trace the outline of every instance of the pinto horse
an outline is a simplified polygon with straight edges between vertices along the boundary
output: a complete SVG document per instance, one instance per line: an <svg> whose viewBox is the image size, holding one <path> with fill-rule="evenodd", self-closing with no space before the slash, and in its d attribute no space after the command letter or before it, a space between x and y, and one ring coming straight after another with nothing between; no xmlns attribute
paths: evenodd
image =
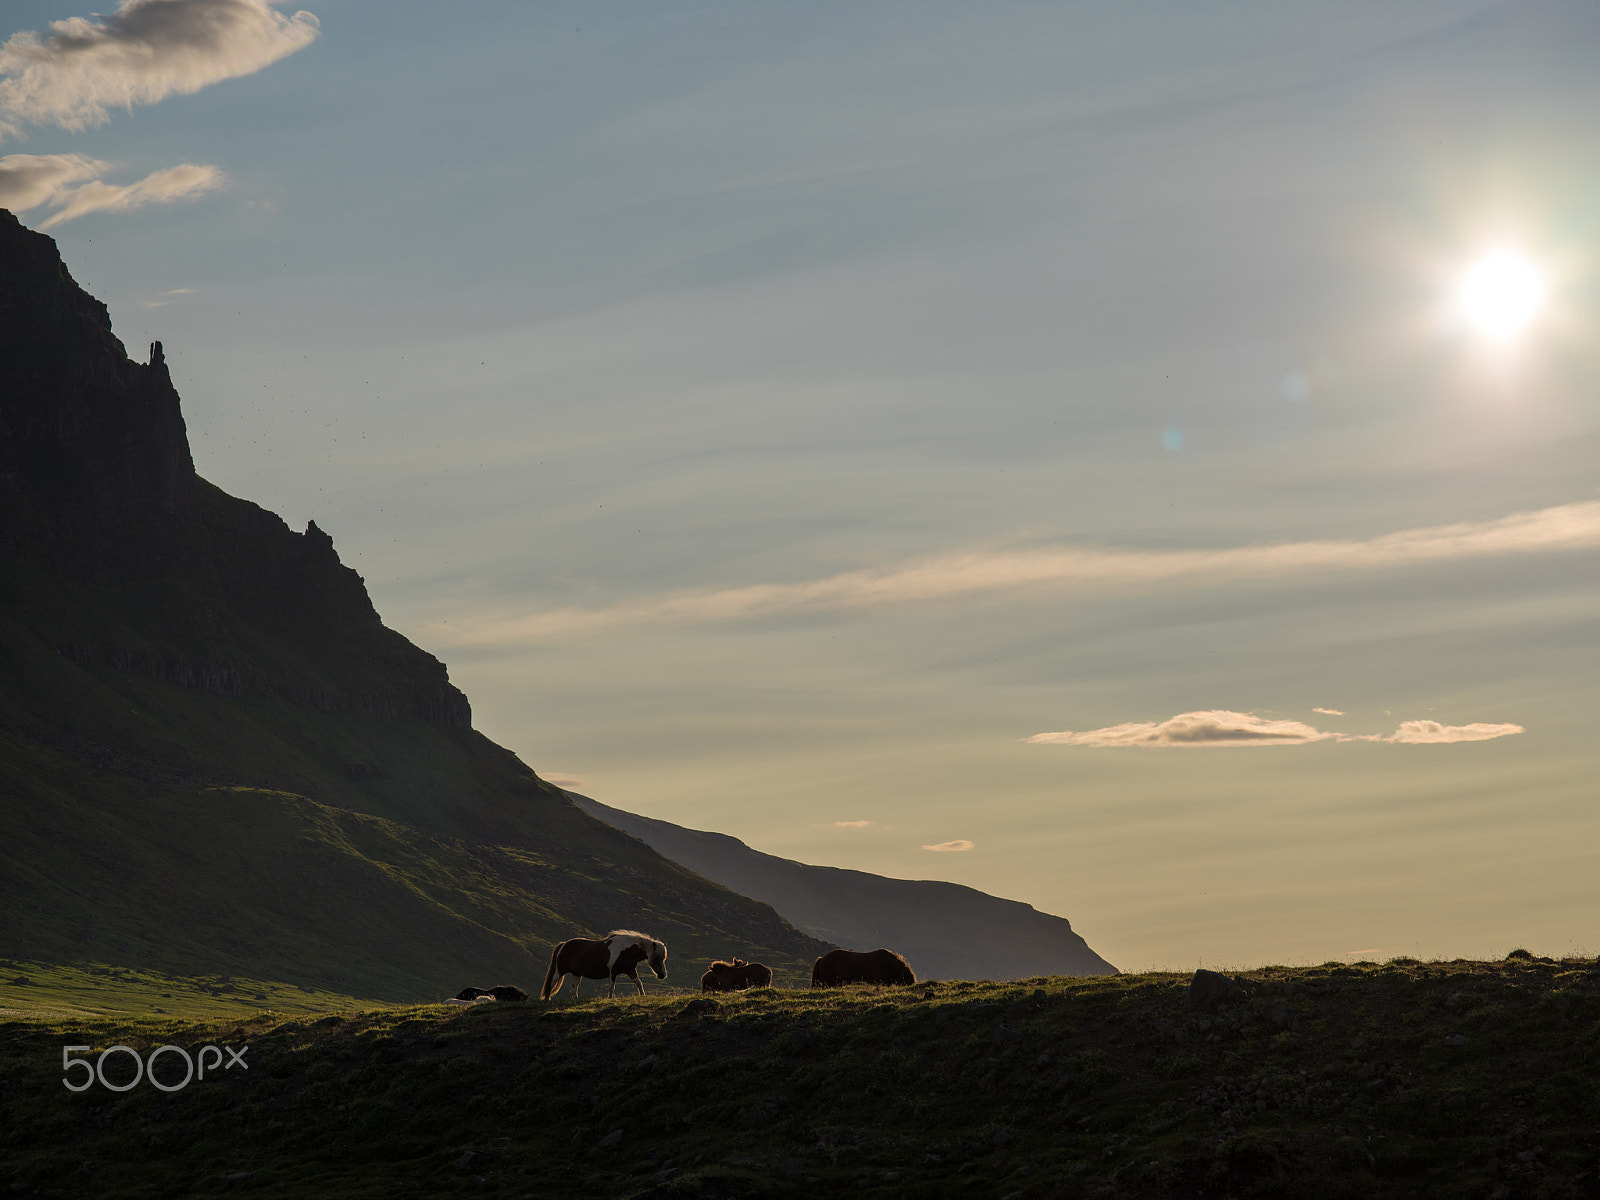
<svg viewBox="0 0 1600 1200"><path fill-rule="evenodd" d="M610 979L610 996L614 997L617 976L632 977L641 995L645 992L637 973L638 966L643 962L661 979L667 978L665 961L667 953L664 943L634 930L614 930L603 939L572 938L555 945L540 999L549 999L559 992L568 974L577 976L573 996L577 1000L583 979Z"/></svg>
<svg viewBox="0 0 1600 1200"><path fill-rule="evenodd" d="M852 983L864 983L882 986L894 985L909 986L916 982L915 974L905 959L898 953L882 948L867 952L854 952L840 949L832 951L818 958L814 964L811 983L812 988L834 987Z"/></svg>
<svg viewBox="0 0 1600 1200"><path fill-rule="evenodd" d="M711 963L701 980L702 992L729 991L770 987L772 982L771 969L760 963L747 963L737 958L731 963L719 960Z"/></svg>

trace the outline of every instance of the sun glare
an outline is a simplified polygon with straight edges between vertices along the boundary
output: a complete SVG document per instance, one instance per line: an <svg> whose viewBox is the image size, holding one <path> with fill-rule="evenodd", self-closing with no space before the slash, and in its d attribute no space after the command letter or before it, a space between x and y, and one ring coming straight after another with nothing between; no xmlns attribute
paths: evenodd
<svg viewBox="0 0 1600 1200"><path fill-rule="evenodd" d="M1461 276L1455 296L1458 313L1467 326L1482 337L1496 341L1510 340L1524 332L1537 317L1545 299L1546 281L1538 266L1516 251L1501 250L1484 255Z"/></svg>

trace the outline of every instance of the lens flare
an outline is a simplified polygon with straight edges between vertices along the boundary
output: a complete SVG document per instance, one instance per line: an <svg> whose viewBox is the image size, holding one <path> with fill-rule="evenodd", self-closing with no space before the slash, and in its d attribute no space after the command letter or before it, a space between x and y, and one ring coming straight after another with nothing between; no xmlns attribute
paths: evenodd
<svg viewBox="0 0 1600 1200"><path fill-rule="evenodd" d="M1546 296L1546 281L1540 270L1526 257L1514 251L1502 250L1487 254L1475 262L1461 278L1455 297L1458 313L1466 325L1481 336L1494 341L1507 341L1523 333L1538 316Z"/></svg>

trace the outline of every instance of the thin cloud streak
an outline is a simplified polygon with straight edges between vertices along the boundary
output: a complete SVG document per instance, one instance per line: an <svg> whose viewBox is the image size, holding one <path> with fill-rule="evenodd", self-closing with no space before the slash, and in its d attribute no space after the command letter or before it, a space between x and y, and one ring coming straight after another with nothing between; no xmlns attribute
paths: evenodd
<svg viewBox="0 0 1600 1200"><path fill-rule="evenodd" d="M63 206L39 226L41 232L93 212L104 211L123 211L148 205L198 199L227 186L229 180L221 170L213 166L193 164L180 164L174 167L159 170L130 185L113 185L95 181L75 188L57 201Z"/></svg>
<svg viewBox="0 0 1600 1200"><path fill-rule="evenodd" d="M1319 742L1377 742L1395 744L1446 744L1487 740L1526 732L1521 725L1478 723L1451 727L1432 720L1403 721L1393 735L1369 734L1363 735L1326 731L1294 720L1273 720L1230 710L1206 710L1180 714L1164 721L1126 723L1094 730L1045 732L1024 739L1025 743L1110 748L1212 748L1304 745Z"/></svg>
<svg viewBox="0 0 1600 1200"><path fill-rule="evenodd" d="M1276 721L1229 710L1208 710L1181 714L1162 722L1128 723L1087 731L1065 731L1035 734L1025 740L1031 744L1052 744L1106 747L1194 747L1296 745L1338 738L1337 734L1320 730L1301 722L1289 720Z"/></svg>
<svg viewBox="0 0 1600 1200"><path fill-rule="evenodd" d="M1373 740L1404 744L1445 744L1486 740L1523 733L1524 727L1513 724L1496 724L1476 723L1460 726L1447 726L1431 720L1403 721L1394 735Z"/></svg>
<svg viewBox="0 0 1600 1200"><path fill-rule="evenodd" d="M974 842L964 839L958 839L936 844L923 844L921 849L934 852L963 852L972 850L976 846Z"/></svg>
<svg viewBox="0 0 1600 1200"><path fill-rule="evenodd" d="M1308 541L1211 550L1139 551L1063 546L1007 551L972 551L933 556L896 565L852 571L812 581L684 591L634 600L599 609L566 608L525 615L489 615L427 626L428 638L463 646L504 646L536 643L620 626L684 622L711 623L747 620L807 611L861 610L1001 592L1054 587L1136 586L1187 577L1270 578L1322 570L1366 570L1511 554L1582 549L1600 545L1600 502L1590 501L1519 513L1488 522L1465 522L1403 531L1366 540Z"/></svg>
<svg viewBox="0 0 1600 1200"><path fill-rule="evenodd" d="M49 35L24 30L0 45L0 137L17 136L28 125L51 125L74 131L105 123L111 109L154 103L174 94L191 94L214 83L254 73L312 43L320 34L318 19L304 10L286 18L267 0L125 0L110 17L73 17L51 23Z"/></svg>
<svg viewBox="0 0 1600 1200"><path fill-rule="evenodd" d="M99 178L109 164L81 155L32 155L16 154L0 157L0 206L18 212L45 205L58 210L37 227L42 231L95 211L120 211L154 204L196 199L226 187L229 179L218 167L187 163L159 170L129 185L104 184ZM177 289L170 296L194 290Z"/></svg>

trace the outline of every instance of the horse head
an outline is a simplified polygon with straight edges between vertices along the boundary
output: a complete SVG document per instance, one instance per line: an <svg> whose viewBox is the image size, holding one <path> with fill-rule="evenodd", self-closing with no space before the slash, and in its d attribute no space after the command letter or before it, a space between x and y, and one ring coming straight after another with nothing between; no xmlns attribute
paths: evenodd
<svg viewBox="0 0 1600 1200"><path fill-rule="evenodd" d="M657 977L663 980L667 978L666 963L667 950L664 943L651 939L648 945L648 963L651 969Z"/></svg>

